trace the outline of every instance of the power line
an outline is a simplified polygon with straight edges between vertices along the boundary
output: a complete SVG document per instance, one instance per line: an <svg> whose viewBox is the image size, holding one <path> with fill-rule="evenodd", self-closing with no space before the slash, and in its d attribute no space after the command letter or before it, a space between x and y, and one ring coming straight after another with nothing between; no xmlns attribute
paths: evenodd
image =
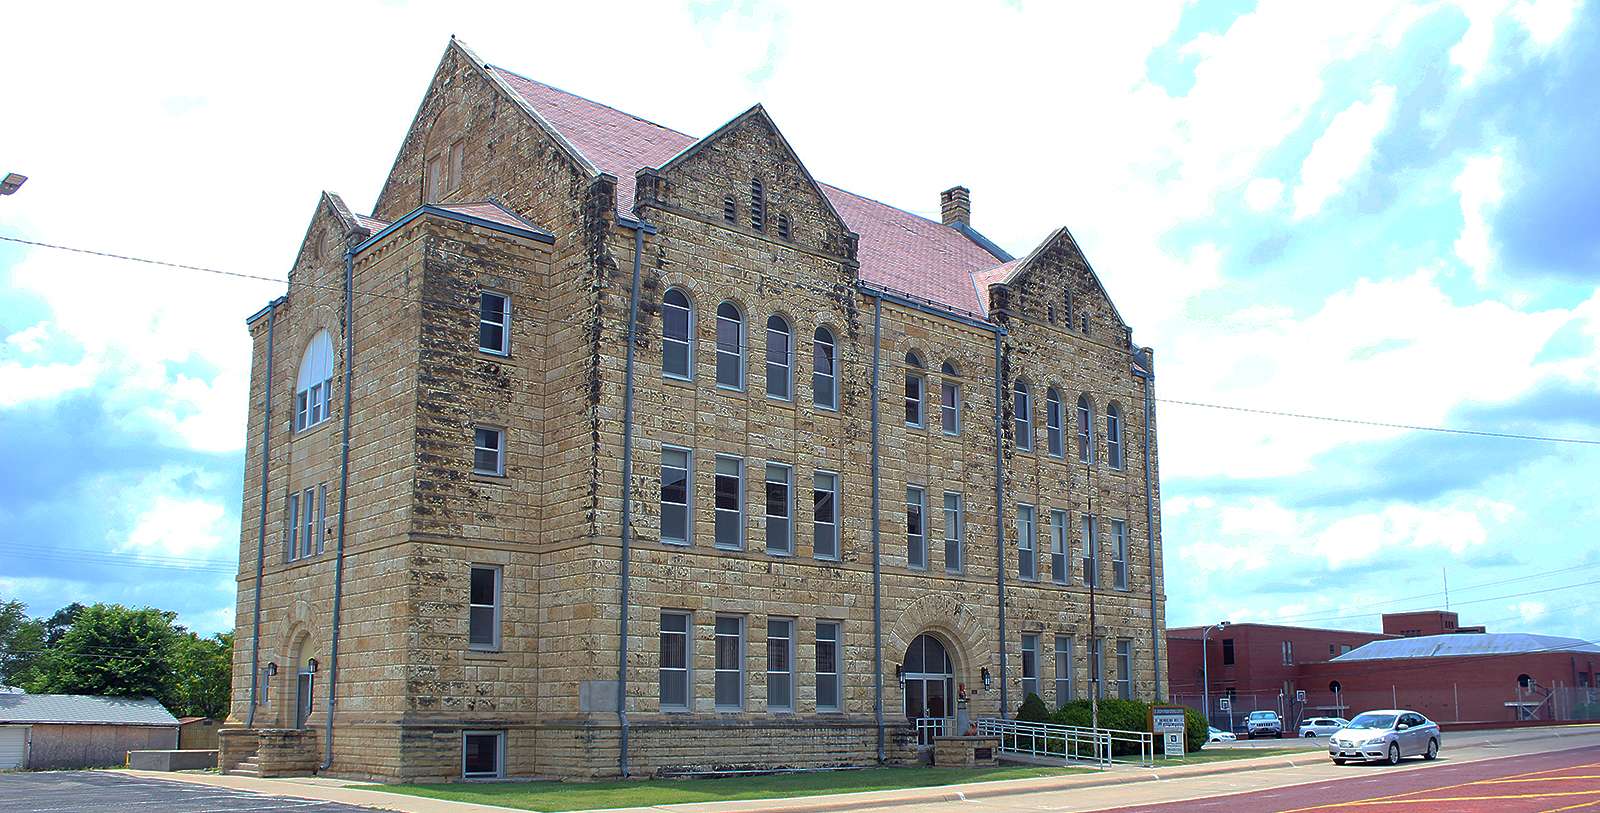
<svg viewBox="0 0 1600 813"><path fill-rule="evenodd" d="M1487 582L1457 587L1457 592L1463 592L1543 578L1563 573L1600 567L1600 561L1599 561ZM1319 612L1274 619L1274 622L1295 622L1310 623L1358 616L1325 616ZM1389 606L1415 600L1435 598L1442 595L1442 590L1428 593L1419 594L1374 602L1363 602L1368 606Z"/></svg>
<svg viewBox="0 0 1600 813"><path fill-rule="evenodd" d="M1319 415L1167 398L1155 398L1157 402L1229 411L1317 421L1428 432L1557 443L1562 443L1600 446L1600 439L1584 439L1441 427Z"/></svg>
<svg viewBox="0 0 1600 813"><path fill-rule="evenodd" d="M1457 602L1452 602L1453 605L1470 605L1540 594L1596 585L1600 583L1599 579L1579 583L1490 597ZM1383 611L1375 611L1336 616L1327 616L1311 620L1320 622L1358 619L1384 615ZM1255 623L1270 625L1276 622L1269 620Z"/></svg>

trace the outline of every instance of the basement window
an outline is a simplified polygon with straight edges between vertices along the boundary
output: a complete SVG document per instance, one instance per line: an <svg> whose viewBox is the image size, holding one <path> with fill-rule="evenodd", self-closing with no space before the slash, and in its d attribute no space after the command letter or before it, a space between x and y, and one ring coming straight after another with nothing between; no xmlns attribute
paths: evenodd
<svg viewBox="0 0 1600 813"><path fill-rule="evenodd" d="M504 774L503 768L505 735L504 731L463 731L462 777L468 779L502 779Z"/></svg>

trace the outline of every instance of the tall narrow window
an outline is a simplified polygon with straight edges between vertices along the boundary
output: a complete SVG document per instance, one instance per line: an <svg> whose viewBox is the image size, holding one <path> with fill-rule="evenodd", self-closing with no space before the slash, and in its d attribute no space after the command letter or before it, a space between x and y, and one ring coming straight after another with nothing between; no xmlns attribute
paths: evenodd
<svg viewBox="0 0 1600 813"><path fill-rule="evenodd" d="M689 476L691 465L691 454L687 449L663 446L661 463L660 510L660 526L661 541L665 543L687 544L689 540L690 506Z"/></svg>
<svg viewBox="0 0 1600 813"><path fill-rule="evenodd" d="M465 147L463 140L458 140L451 145L449 152L450 163L448 189L453 191L461 186L463 180Z"/></svg>
<svg viewBox="0 0 1600 813"><path fill-rule="evenodd" d="M303 493L301 502L304 508L303 515L303 525L301 543L301 557L307 557L313 556L317 525L316 504L315 500L316 492L315 488L306 488Z"/></svg>
<svg viewBox="0 0 1600 813"><path fill-rule="evenodd" d="M1098 554L1098 530L1096 517L1085 515L1080 519L1080 527L1082 539L1082 575L1085 586L1098 586L1098 573L1099 569Z"/></svg>
<svg viewBox="0 0 1600 813"><path fill-rule="evenodd" d="M1063 320L1068 330L1071 330L1074 324L1074 302L1072 292L1069 290L1064 293L1064 301Z"/></svg>
<svg viewBox="0 0 1600 813"><path fill-rule="evenodd" d="M1059 393L1052 387L1047 390L1047 412L1046 416L1048 453L1051 457L1064 457L1064 442L1062 420L1062 405Z"/></svg>
<svg viewBox="0 0 1600 813"><path fill-rule="evenodd" d="M744 385L744 328L743 317L736 305L730 302L723 302L717 308L716 346L717 361L716 368L716 383L723 388L742 389Z"/></svg>
<svg viewBox="0 0 1600 813"><path fill-rule="evenodd" d="M1097 637L1091 637L1089 641L1089 677L1091 684L1091 690L1096 698L1104 698L1103 673L1103 640Z"/></svg>
<svg viewBox="0 0 1600 813"><path fill-rule="evenodd" d="M723 215L725 222L732 224L737 222L736 200L730 195L723 198Z"/></svg>
<svg viewBox="0 0 1600 813"><path fill-rule="evenodd" d="M766 217L766 204L763 183L758 179L753 179L750 186L751 194L751 204L750 217L751 227L758 231L764 230Z"/></svg>
<svg viewBox="0 0 1600 813"><path fill-rule="evenodd" d="M285 544L285 557L287 561L293 561L299 558L299 547L300 497L298 493L293 493L288 496L286 537Z"/></svg>
<svg viewBox="0 0 1600 813"><path fill-rule="evenodd" d="M1081 394L1077 402L1077 424L1078 453L1081 463L1094 463L1093 420L1093 412L1087 394Z"/></svg>
<svg viewBox="0 0 1600 813"><path fill-rule="evenodd" d="M1294 663L1292 641L1286 640L1282 642L1282 663L1286 666L1292 666Z"/></svg>
<svg viewBox="0 0 1600 813"><path fill-rule="evenodd" d="M717 616L715 623L714 705L718 710L739 710L743 703L743 618L736 616Z"/></svg>
<svg viewBox="0 0 1600 813"><path fill-rule="evenodd" d="M1222 640L1221 649L1221 658L1223 665L1235 665L1235 652L1234 639L1228 638Z"/></svg>
<svg viewBox="0 0 1600 813"><path fill-rule="evenodd" d="M813 400L816 407L826 409L837 409L836 345L833 335L826 327L818 327L814 335Z"/></svg>
<svg viewBox="0 0 1600 813"><path fill-rule="evenodd" d="M791 220L787 214L781 213L777 219L778 236L782 239L788 241L792 240L792 231Z"/></svg>
<svg viewBox="0 0 1600 813"><path fill-rule="evenodd" d="M818 711L839 711L842 707L842 687L841 683L842 649L841 623L836 621L818 621L816 629L816 707Z"/></svg>
<svg viewBox="0 0 1600 813"><path fill-rule="evenodd" d="M769 711L793 711L793 637L794 621L787 619L769 619L766 644L767 654L767 705Z"/></svg>
<svg viewBox="0 0 1600 813"><path fill-rule="evenodd" d="M437 203L444 191L446 169L445 156L438 154L427 162L426 203Z"/></svg>
<svg viewBox="0 0 1600 813"><path fill-rule="evenodd" d="M766 467L765 492L766 542L768 553L792 554L791 497L791 467L769 462Z"/></svg>
<svg viewBox="0 0 1600 813"><path fill-rule="evenodd" d="M1038 652L1038 646L1039 636L1035 634L1023 634L1021 644L1022 678L1022 689L1024 700L1029 695L1039 695Z"/></svg>
<svg viewBox="0 0 1600 813"><path fill-rule="evenodd" d="M689 632L690 626L689 615L681 612L663 611L660 616L659 667L659 697L661 710L688 710L690 694L689 651L690 639Z"/></svg>
<svg viewBox="0 0 1600 813"><path fill-rule="evenodd" d="M743 463L739 458L719 455L716 459L715 486L715 547L737 550L743 548Z"/></svg>
<svg viewBox="0 0 1600 813"><path fill-rule="evenodd" d="M1067 584L1070 576L1069 559L1069 523L1067 510L1051 510L1050 519L1051 551L1051 580L1058 584Z"/></svg>
<svg viewBox="0 0 1600 813"><path fill-rule="evenodd" d="M1026 381L1019 379L1014 383L1014 415L1016 446L1019 450L1032 450L1031 393Z"/></svg>
<svg viewBox="0 0 1600 813"><path fill-rule="evenodd" d="M925 492L921 487L909 486L906 492L906 514L908 566L920 569L926 567L926 537L924 524L925 504Z"/></svg>
<svg viewBox="0 0 1600 813"><path fill-rule="evenodd" d="M941 384L941 428L945 435L958 435L960 431L959 411L960 407L960 385L957 379L957 371L951 362L945 361L941 368L941 372L944 378Z"/></svg>
<svg viewBox="0 0 1600 813"><path fill-rule="evenodd" d="M1073 700L1073 639L1069 636L1055 636L1055 702L1058 707L1063 706Z"/></svg>
<svg viewBox="0 0 1600 813"><path fill-rule="evenodd" d="M820 559L835 559L839 558L837 514L838 478L835 473L818 471L814 473L813 525L814 529L813 555Z"/></svg>
<svg viewBox="0 0 1600 813"><path fill-rule="evenodd" d="M914 353L908 352L905 357L905 421L908 426L921 428L925 425L925 373L921 359Z"/></svg>
<svg viewBox="0 0 1600 813"><path fill-rule="evenodd" d="M485 291L480 293L479 347L481 351L504 355L509 352L510 318L510 297L503 294Z"/></svg>
<svg viewBox="0 0 1600 813"><path fill-rule="evenodd" d="M469 573L469 647L473 649L494 651L500 649L501 603L501 568L495 566L473 565Z"/></svg>
<svg viewBox="0 0 1600 813"><path fill-rule="evenodd" d="M1110 519L1109 524L1109 531L1111 539L1114 576L1114 588L1120 590L1128 590L1128 548L1127 525L1125 520L1117 519Z"/></svg>
<svg viewBox="0 0 1600 813"><path fill-rule="evenodd" d="M1128 639L1119 639L1116 643L1117 675L1117 689L1118 697L1122 699L1132 699L1132 641Z"/></svg>
<svg viewBox="0 0 1600 813"><path fill-rule="evenodd" d="M663 372L669 378L692 379L693 341L693 311L687 295L681 290L674 288L667 291L662 300Z"/></svg>
<svg viewBox="0 0 1600 813"><path fill-rule="evenodd" d="M766 375L766 389L769 397L788 401L791 397L791 370L792 366L791 331L787 322L782 316L772 315L767 322Z"/></svg>
<svg viewBox="0 0 1600 813"><path fill-rule="evenodd" d="M475 442L473 462L474 473L495 476L503 476L505 472L504 447L505 434L503 430L486 427L478 427L474 429Z"/></svg>
<svg viewBox="0 0 1600 813"><path fill-rule="evenodd" d="M1017 526L1019 557L1019 577L1024 580L1036 579L1036 525L1035 510L1032 505L1020 504L1017 508Z"/></svg>
<svg viewBox="0 0 1600 813"><path fill-rule="evenodd" d="M316 499L317 513L315 539L315 552L320 555L325 552L327 489L325 484L319 484L316 489Z"/></svg>
<svg viewBox="0 0 1600 813"><path fill-rule="evenodd" d="M1122 418L1121 411L1117 405L1113 404L1107 407L1106 424L1106 433L1107 455L1108 464L1114 469L1122 469L1124 465Z"/></svg>
<svg viewBox="0 0 1600 813"><path fill-rule="evenodd" d="M955 492L945 492L943 496L944 518L944 563L946 571L952 573L961 572L963 565L963 551L964 525L962 495Z"/></svg>
<svg viewBox="0 0 1600 813"><path fill-rule="evenodd" d="M295 404L295 430L302 430L319 424L331 417L331 390L333 367L333 347L327 331L319 331L309 343L303 355L297 378Z"/></svg>

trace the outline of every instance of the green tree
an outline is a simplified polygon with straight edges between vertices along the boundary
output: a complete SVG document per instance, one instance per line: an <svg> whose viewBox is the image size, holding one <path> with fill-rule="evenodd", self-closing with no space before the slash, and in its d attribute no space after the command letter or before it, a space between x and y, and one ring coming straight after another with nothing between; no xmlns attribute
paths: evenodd
<svg viewBox="0 0 1600 813"><path fill-rule="evenodd" d="M0 601L0 685L22 685L30 678L33 668L45 646L45 626L43 622L27 617L25 605L18 600Z"/></svg>
<svg viewBox="0 0 1600 813"><path fill-rule="evenodd" d="M205 638L191 632L180 635L173 664L175 680L173 713L179 716L225 717L228 712L231 687L231 666L234 635L231 631Z"/></svg>
<svg viewBox="0 0 1600 813"><path fill-rule="evenodd" d="M74 602L56 611L49 619L42 622L44 626L44 642L47 647L53 647L60 643L62 638L85 608L81 603Z"/></svg>
<svg viewBox="0 0 1600 813"><path fill-rule="evenodd" d="M25 687L29 692L137 697L154 697L172 709L175 698L175 656L182 639L181 630L173 625L174 613L149 608L133 609L118 605L96 604L82 609L55 646L36 662L33 675Z"/></svg>

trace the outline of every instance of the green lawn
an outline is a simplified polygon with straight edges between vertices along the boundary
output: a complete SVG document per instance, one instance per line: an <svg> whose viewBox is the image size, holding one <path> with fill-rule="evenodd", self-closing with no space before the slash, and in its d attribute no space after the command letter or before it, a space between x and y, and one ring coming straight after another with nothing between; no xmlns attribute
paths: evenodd
<svg viewBox="0 0 1600 813"><path fill-rule="evenodd" d="M683 803L794 797L839 793L885 790L1082 773L1093 769L1022 766L972 769L912 767L896 767L803 774L788 774L726 778L580 783L543 782L403 785L368 785L361 788L458 801L495 805L539 811L560 811Z"/></svg>

